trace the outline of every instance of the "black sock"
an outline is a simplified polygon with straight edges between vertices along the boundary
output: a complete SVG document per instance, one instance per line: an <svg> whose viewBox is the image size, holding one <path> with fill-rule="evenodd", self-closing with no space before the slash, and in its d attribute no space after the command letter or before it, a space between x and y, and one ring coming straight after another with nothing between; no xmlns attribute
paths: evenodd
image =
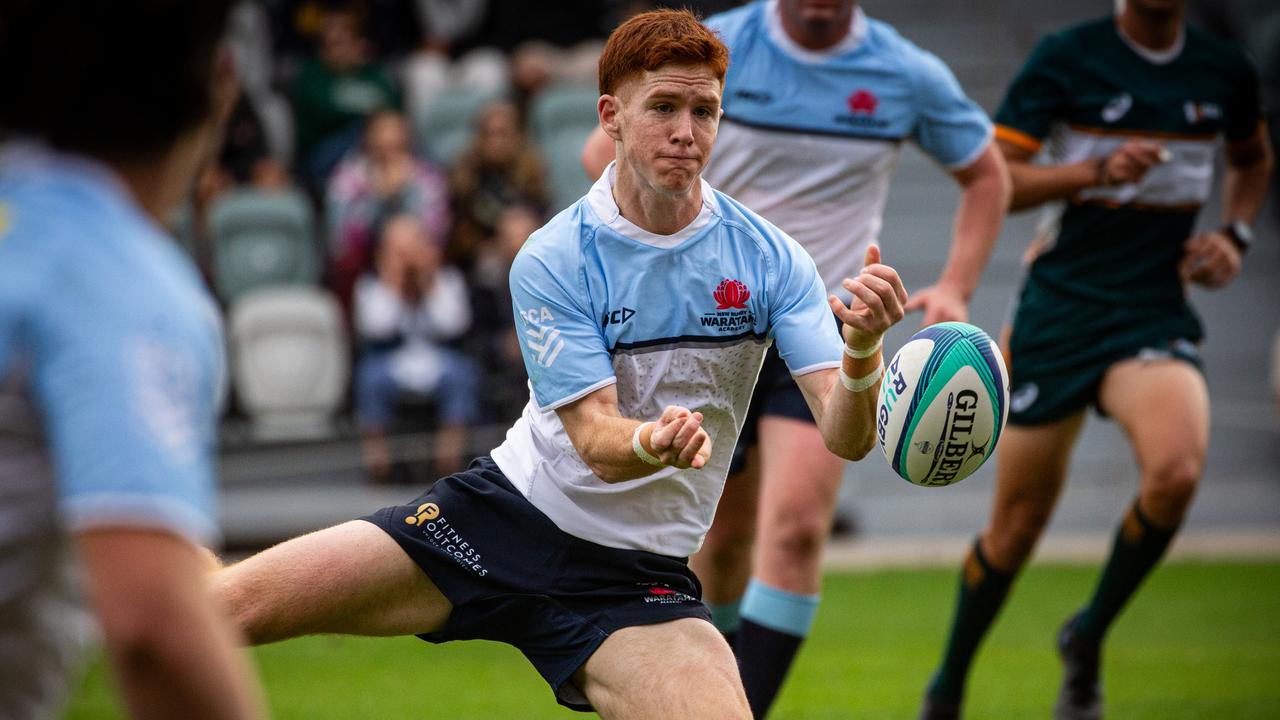
<svg viewBox="0 0 1280 720"><path fill-rule="evenodd" d="M739 661L739 667L753 717L760 719L765 718L779 691L804 638L765 627L749 620L743 620L739 628L735 651Z"/></svg>
<svg viewBox="0 0 1280 720"><path fill-rule="evenodd" d="M957 705L963 697L966 678L975 652L1004 602L1014 574L1002 572L991 567L983 554L980 541L975 541L962 569L952 626L942 664L930 682L928 693L933 700Z"/></svg>
<svg viewBox="0 0 1280 720"><path fill-rule="evenodd" d="M1091 601L1081 614L1075 628L1076 637L1099 645L1112 622L1141 583L1164 554L1177 529L1163 529L1155 527L1143 514L1135 500L1115 536L1113 547Z"/></svg>

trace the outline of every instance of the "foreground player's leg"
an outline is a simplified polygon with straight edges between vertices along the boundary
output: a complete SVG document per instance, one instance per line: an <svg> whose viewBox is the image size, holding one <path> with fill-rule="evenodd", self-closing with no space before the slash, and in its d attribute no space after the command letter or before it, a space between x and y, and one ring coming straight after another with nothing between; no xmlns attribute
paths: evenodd
<svg viewBox="0 0 1280 720"><path fill-rule="evenodd" d="M761 483L758 540L754 575L741 604L742 620L736 647L746 692L756 717L764 718L778 693L804 638L808 635L818 605L822 554L830 532L844 461L827 451L819 431L810 422L768 415L760 420Z"/></svg>
<svg viewBox="0 0 1280 720"><path fill-rule="evenodd" d="M374 636L391 636L431 632L442 628L451 610L450 604L415 563L386 532L368 522L356 520L290 540L215 573L212 590L252 644L262 644L314 633L335 633Z"/></svg>
<svg viewBox="0 0 1280 720"><path fill-rule="evenodd" d="M1084 414L1080 413L1045 425L1007 427L998 447L996 482L992 514L989 524L971 550L962 570L953 621L942 663L928 687L922 718L953 718L958 716L970 664L979 645L1003 604L1013 578L1029 556L1049 519L1065 478L1071 449L1082 425Z"/></svg>
<svg viewBox="0 0 1280 720"><path fill-rule="evenodd" d="M1055 709L1055 718L1072 719L1101 718L1100 662L1101 644L1109 627L1134 592L1162 557L1192 500L1203 466L1209 435L1209 410L1207 390L1202 376L1192 365L1175 359L1153 362L1133 359L1113 366L1105 376L1100 395L1101 406L1123 427L1132 442L1141 472L1140 495L1128 511L1115 536L1113 548L1089 604L1065 625L1058 639L1066 675Z"/></svg>
<svg viewBox="0 0 1280 720"><path fill-rule="evenodd" d="M703 718L719 720L750 720L751 716L731 649L712 625L702 620L687 618L656 624L624 628L610 635L574 676L574 682L586 695L594 709L606 720L666 720L670 718Z"/></svg>

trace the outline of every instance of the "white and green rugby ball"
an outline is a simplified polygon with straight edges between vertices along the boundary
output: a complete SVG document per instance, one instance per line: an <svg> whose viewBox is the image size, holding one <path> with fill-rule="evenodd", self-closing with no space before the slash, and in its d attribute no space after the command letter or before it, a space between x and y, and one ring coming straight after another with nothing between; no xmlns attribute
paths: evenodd
<svg viewBox="0 0 1280 720"><path fill-rule="evenodd" d="M896 473L914 485L943 486L955 483L975 472L993 453L1008 415L1008 374L997 345L982 329L966 323L944 322L920 330L892 357L881 383L877 420L878 439L887 461Z"/></svg>

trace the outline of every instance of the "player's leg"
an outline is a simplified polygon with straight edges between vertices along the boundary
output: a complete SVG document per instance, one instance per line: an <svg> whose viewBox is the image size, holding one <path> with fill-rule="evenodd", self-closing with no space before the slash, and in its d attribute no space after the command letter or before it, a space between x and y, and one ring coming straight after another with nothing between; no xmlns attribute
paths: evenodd
<svg viewBox="0 0 1280 720"><path fill-rule="evenodd" d="M1134 448L1141 474L1138 498L1130 508L1116 533L1113 548L1089 604L1064 627L1058 642L1066 667L1066 677L1056 710L1058 718L1100 718L1102 701L1099 685L1100 647L1108 628L1134 592L1164 554L1194 496L1204 462L1209 436L1209 405L1207 389L1199 371L1189 363L1174 359L1154 361L1131 359L1112 366L1104 377L1099 403L1125 430Z"/></svg>
<svg viewBox="0 0 1280 720"><path fill-rule="evenodd" d="M657 624L626 627L611 634L574 676L574 682L584 693L600 716L608 720L665 720L669 718L695 718L711 720L746 720L752 718L731 649L712 625L701 619L685 618Z"/></svg>
<svg viewBox="0 0 1280 720"><path fill-rule="evenodd" d="M751 575L753 550L756 529L759 486L759 450L753 446L744 450L745 462L741 470L728 477L710 529L700 550L690 558L690 565L702 584L703 600L711 610L713 623L732 647L735 642L740 623L740 603Z"/></svg>
<svg viewBox="0 0 1280 720"><path fill-rule="evenodd" d="M766 414L760 421L761 482L758 539L752 580L743 599L741 613L742 621L736 648L748 697L756 717L765 717L781 687L799 649L809 631L818 606L822 556L830 530L845 462L827 450L819 430L811 421Z"/></svg>
<svg viewBox="0 0 1280 720"><path fill-rule="evenodd" d="M366 521L356 520L290 540L214 573L213 591L253 645L314 633L334 633L387 636L433 632L444 625L452 606L423 572L385 531Z"/></svg>
<svg viewBox="0 0 1280 720"><path fill-rule="evenodd" d="M1071 450L1083 422L1085 412L1079 411L1068 417L1040 425L1007 425L998 447L995 491L992 514L987 526L971 549L963 565L951 629L943 659L928 688L923 718L957 717L970 664L979 645L1003 603L1012 580L1030 555L1049 519L1065 479Z"/></svg>

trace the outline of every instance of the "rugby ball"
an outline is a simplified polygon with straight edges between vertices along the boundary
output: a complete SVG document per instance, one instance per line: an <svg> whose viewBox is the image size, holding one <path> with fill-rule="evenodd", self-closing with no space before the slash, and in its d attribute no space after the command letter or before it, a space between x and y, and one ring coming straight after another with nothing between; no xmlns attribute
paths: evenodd
<svg viewBox="0 0 1280 720"><path fill-rule="evenodd" d="M958 482L976 471L993 454L1008 414L1008 374L996 343L980 328L966 323L946 322L930 326L917 332L891 359L881 383L877 416L877 432L882 451L891 468L906 481L923 486L945 486Z"/></svg>

